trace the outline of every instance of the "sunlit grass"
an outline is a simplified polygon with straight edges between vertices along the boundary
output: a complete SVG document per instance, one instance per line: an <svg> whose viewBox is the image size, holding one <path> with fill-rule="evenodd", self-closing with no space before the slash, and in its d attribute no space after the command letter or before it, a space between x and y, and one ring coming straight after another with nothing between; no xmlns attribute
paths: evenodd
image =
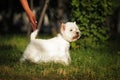
<svg viewBox="0 0 120 80"><path fill-rule="evenodd" d="M19 60L25 48L29 42L28 38L24 35L24 36L19 35L16 35L12 36L0 36L0 80L120 80L120 54L115 50L114 52L114 48L110 47L100 48L95 49L91 48L83 49L74 49L76 50L71 49L70 52L71 57L72 61L70 65L69 66L65 66L60 64L50 63L44 64L46 63L35 64L28 62L20 63Z"/></svg>

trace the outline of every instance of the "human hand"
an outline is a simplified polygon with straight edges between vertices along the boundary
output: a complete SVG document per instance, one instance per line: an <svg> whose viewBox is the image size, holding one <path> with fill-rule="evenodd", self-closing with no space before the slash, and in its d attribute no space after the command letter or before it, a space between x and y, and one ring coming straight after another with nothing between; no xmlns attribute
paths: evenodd
<svg viewBox="0 0 120 80"><path fill-rule="evenodd" d="M33 31L37 29L37 22L36 17L33 12L29 12L31 13L28 13L28 17L32 26Z"/></svg>

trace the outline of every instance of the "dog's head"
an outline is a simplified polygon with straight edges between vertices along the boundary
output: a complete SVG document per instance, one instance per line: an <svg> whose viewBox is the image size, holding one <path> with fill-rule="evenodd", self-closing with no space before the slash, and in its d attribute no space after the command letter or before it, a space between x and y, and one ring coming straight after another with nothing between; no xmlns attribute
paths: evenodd
<svg viewBox="0 0 120 80"><path fill-rule="evenodd" d="M68 23L63 24L65 23L62 23L60 28L60 32L64 39L68 41L68 42L72 42L78 40L80 37L80 31L77 25L76 26L76 22L66 22Z"/></svg>

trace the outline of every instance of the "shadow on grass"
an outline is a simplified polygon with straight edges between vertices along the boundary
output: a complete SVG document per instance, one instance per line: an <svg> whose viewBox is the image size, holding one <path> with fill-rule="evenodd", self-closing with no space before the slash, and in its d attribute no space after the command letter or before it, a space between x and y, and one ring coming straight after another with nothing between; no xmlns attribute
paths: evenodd
<svg viewBox="0 0 120 80"><path fill-rule="evenodd" d="M109 40L107 46L108 49L111 53L116 54L120 54L120 35L115 35L117 36L112 36Z"/></svg>
<svg viewBox="0 0 120 80"><path fill-rule="evenodd" d="M9 45L3 44L1 45L0 46L0 65L11 65L16 63L20 60L18 60L19 58L22 53L20 50L19 51L15 45Z"/></svg>

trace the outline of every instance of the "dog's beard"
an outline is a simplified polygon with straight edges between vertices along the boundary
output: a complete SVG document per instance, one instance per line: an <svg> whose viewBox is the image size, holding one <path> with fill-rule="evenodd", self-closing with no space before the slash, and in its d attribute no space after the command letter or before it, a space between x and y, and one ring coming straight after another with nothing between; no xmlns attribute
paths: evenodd
<svg viewBox="0 0 120 80"><path fill-rule="evenodd" d="M80 34L72 34L70 35L69 33L69 41L72 42L76 41L80 38Z"/></svg>
<svg viewBox="0 0 120 80"><path fill-rule="evenodd" d="M75 41L79 39L81 37L78 35L76 35L72 37L72 41Z"/></svg>
<svg viewBox="0 0 120 80"><path fill-rule="evenodd" d="M65 40L69 42L73 42L79 39L80 37L80 35L69 35L66 37L67 36L63 36Z"/></svg>
<svg viewBox="0 0 120 80"><path fill-rule="evenodd" d="M74 35L72 39L75 40L73 39L77 40L79 37L79 35L76 35L75 37Z"/></svg>

